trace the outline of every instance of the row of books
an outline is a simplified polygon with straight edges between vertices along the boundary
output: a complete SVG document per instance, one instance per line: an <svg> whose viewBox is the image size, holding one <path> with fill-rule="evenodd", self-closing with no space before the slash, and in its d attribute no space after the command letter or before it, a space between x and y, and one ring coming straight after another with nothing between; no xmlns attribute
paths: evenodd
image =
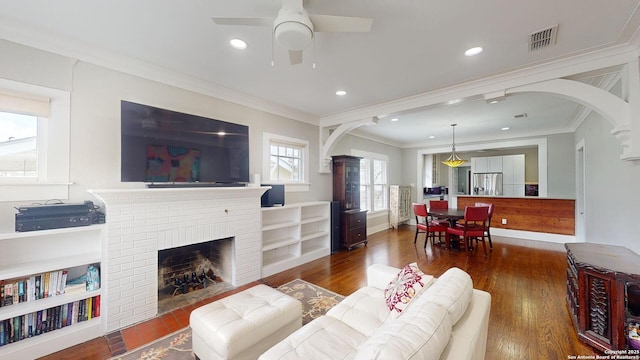
<svg viewBox="0 0 640 360"><path fill-rule="evenodd" d="M19 303L51 297L62 294L71 289L65 289L67 285L67 270L58 270L24 278L8 280L0 280L0 306L7 306ZM82 289L82 285L75 285L78 289Z"/></svg>
<svg viewBox="0 0 640 360"><path fill-rule="evenodd" d="M39 335L84 321L100 316L100 294L93 297L61 305L0 321L0 346L16 342L31 337Z"/></svg>

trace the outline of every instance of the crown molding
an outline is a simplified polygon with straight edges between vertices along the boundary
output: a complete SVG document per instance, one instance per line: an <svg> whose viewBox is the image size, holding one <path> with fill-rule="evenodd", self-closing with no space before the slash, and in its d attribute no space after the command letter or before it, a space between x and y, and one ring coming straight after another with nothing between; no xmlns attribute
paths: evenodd
<svg viewBox="0 0 640 360"><path fill-rule="evenodd" d="M243 106L317 126L319 125L319 117L257 97L253 96L159 66L98 47L92 44L56 35L37 28L24 26L13 20L0 16L0 37L6 40L41 50L104 67L110 69L179 88L199 93Z"/></svg>
<svg viewBox="0 0 640 360"><path fill-rule="evenodd" d="M321 127L335 126L341 123L386 114L391 114L445 103L452 100L473 98L483 94L501 91L514 87L535 83L547 80L566 77L577 74L627 63L638 58L639 53L637 47L628 45L622 45L616 47L595 51L525 68L506 72L482 79L467 82L400 99L381 103L321 118L320 123Z"/></svg>

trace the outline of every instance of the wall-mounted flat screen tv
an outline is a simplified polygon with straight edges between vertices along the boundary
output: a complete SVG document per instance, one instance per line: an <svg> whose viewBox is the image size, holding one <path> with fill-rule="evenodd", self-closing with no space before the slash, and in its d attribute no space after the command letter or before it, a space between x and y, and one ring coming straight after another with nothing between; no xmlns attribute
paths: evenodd
<svg viewBox="0 0 640 360"><path fill-rule="evenodd" d="M249 182L249 146L247 126L199 116L182 113L121 100L121 182L141 182L155 184L185 184L189 183L216 184L241 184Z"/></svg>

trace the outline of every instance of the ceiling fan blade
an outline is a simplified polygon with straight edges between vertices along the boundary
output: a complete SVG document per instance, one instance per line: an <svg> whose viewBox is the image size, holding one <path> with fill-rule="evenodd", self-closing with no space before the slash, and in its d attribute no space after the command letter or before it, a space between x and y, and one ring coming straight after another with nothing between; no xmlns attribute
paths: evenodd
<svg viewBox="0 0 640 360"><path fill-rule="evenodd" d="M257 26L263 26L272 27L274 23L274 18L217 18L211 18L215 24L222 25L236 25Z"/></svg>
<svg viewBox="0 0 640 360"><path fill-rule="evenodd" d="M302 63L303 50L299 50L293 51L295 50L289 50L289 52L290 64L293 65Z"/></svg>
<svg viewBox="0 0 640 360"><path fill-rule="evenodd" d="M314 31L319 32L368 32L371 30L373 19L369 18L336 16L328 15L308 14L313 24Z"/></svg>

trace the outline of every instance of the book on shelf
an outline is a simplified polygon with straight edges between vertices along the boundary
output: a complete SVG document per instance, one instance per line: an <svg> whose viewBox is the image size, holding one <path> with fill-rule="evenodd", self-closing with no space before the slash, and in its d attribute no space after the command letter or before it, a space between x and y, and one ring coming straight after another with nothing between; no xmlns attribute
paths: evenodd
<svg viewBox="0 0 640 360"><path fill-rule="evenodd" d="M86 292L86 285L85 283L81 283L79 284L67 284L64 288L63 293L68 294L82 292Z"/></svg>
<svg viewBox="0 0 640 360"><path fill-rule="evenodd" d="M99 310L95 307L99 305L99 296L92 297L60 305L0 321L4 328L0 327L0 331L4 331L4 344L22 340L26 338L37 336L85 321L99 317Z"/></svg>
<svg viewBox="0 0 640 360"><path fill-rule="evenodd" d="M75 279L68 280L68 270L59 270L33 275L24 278L6 279L0 280L0 307L57 296L67 293L86 292L87 286L88 276L84 275ZM99 289L99 277L97 281L97 285ZM87 268L96 267L92 265Z"/></svg>

